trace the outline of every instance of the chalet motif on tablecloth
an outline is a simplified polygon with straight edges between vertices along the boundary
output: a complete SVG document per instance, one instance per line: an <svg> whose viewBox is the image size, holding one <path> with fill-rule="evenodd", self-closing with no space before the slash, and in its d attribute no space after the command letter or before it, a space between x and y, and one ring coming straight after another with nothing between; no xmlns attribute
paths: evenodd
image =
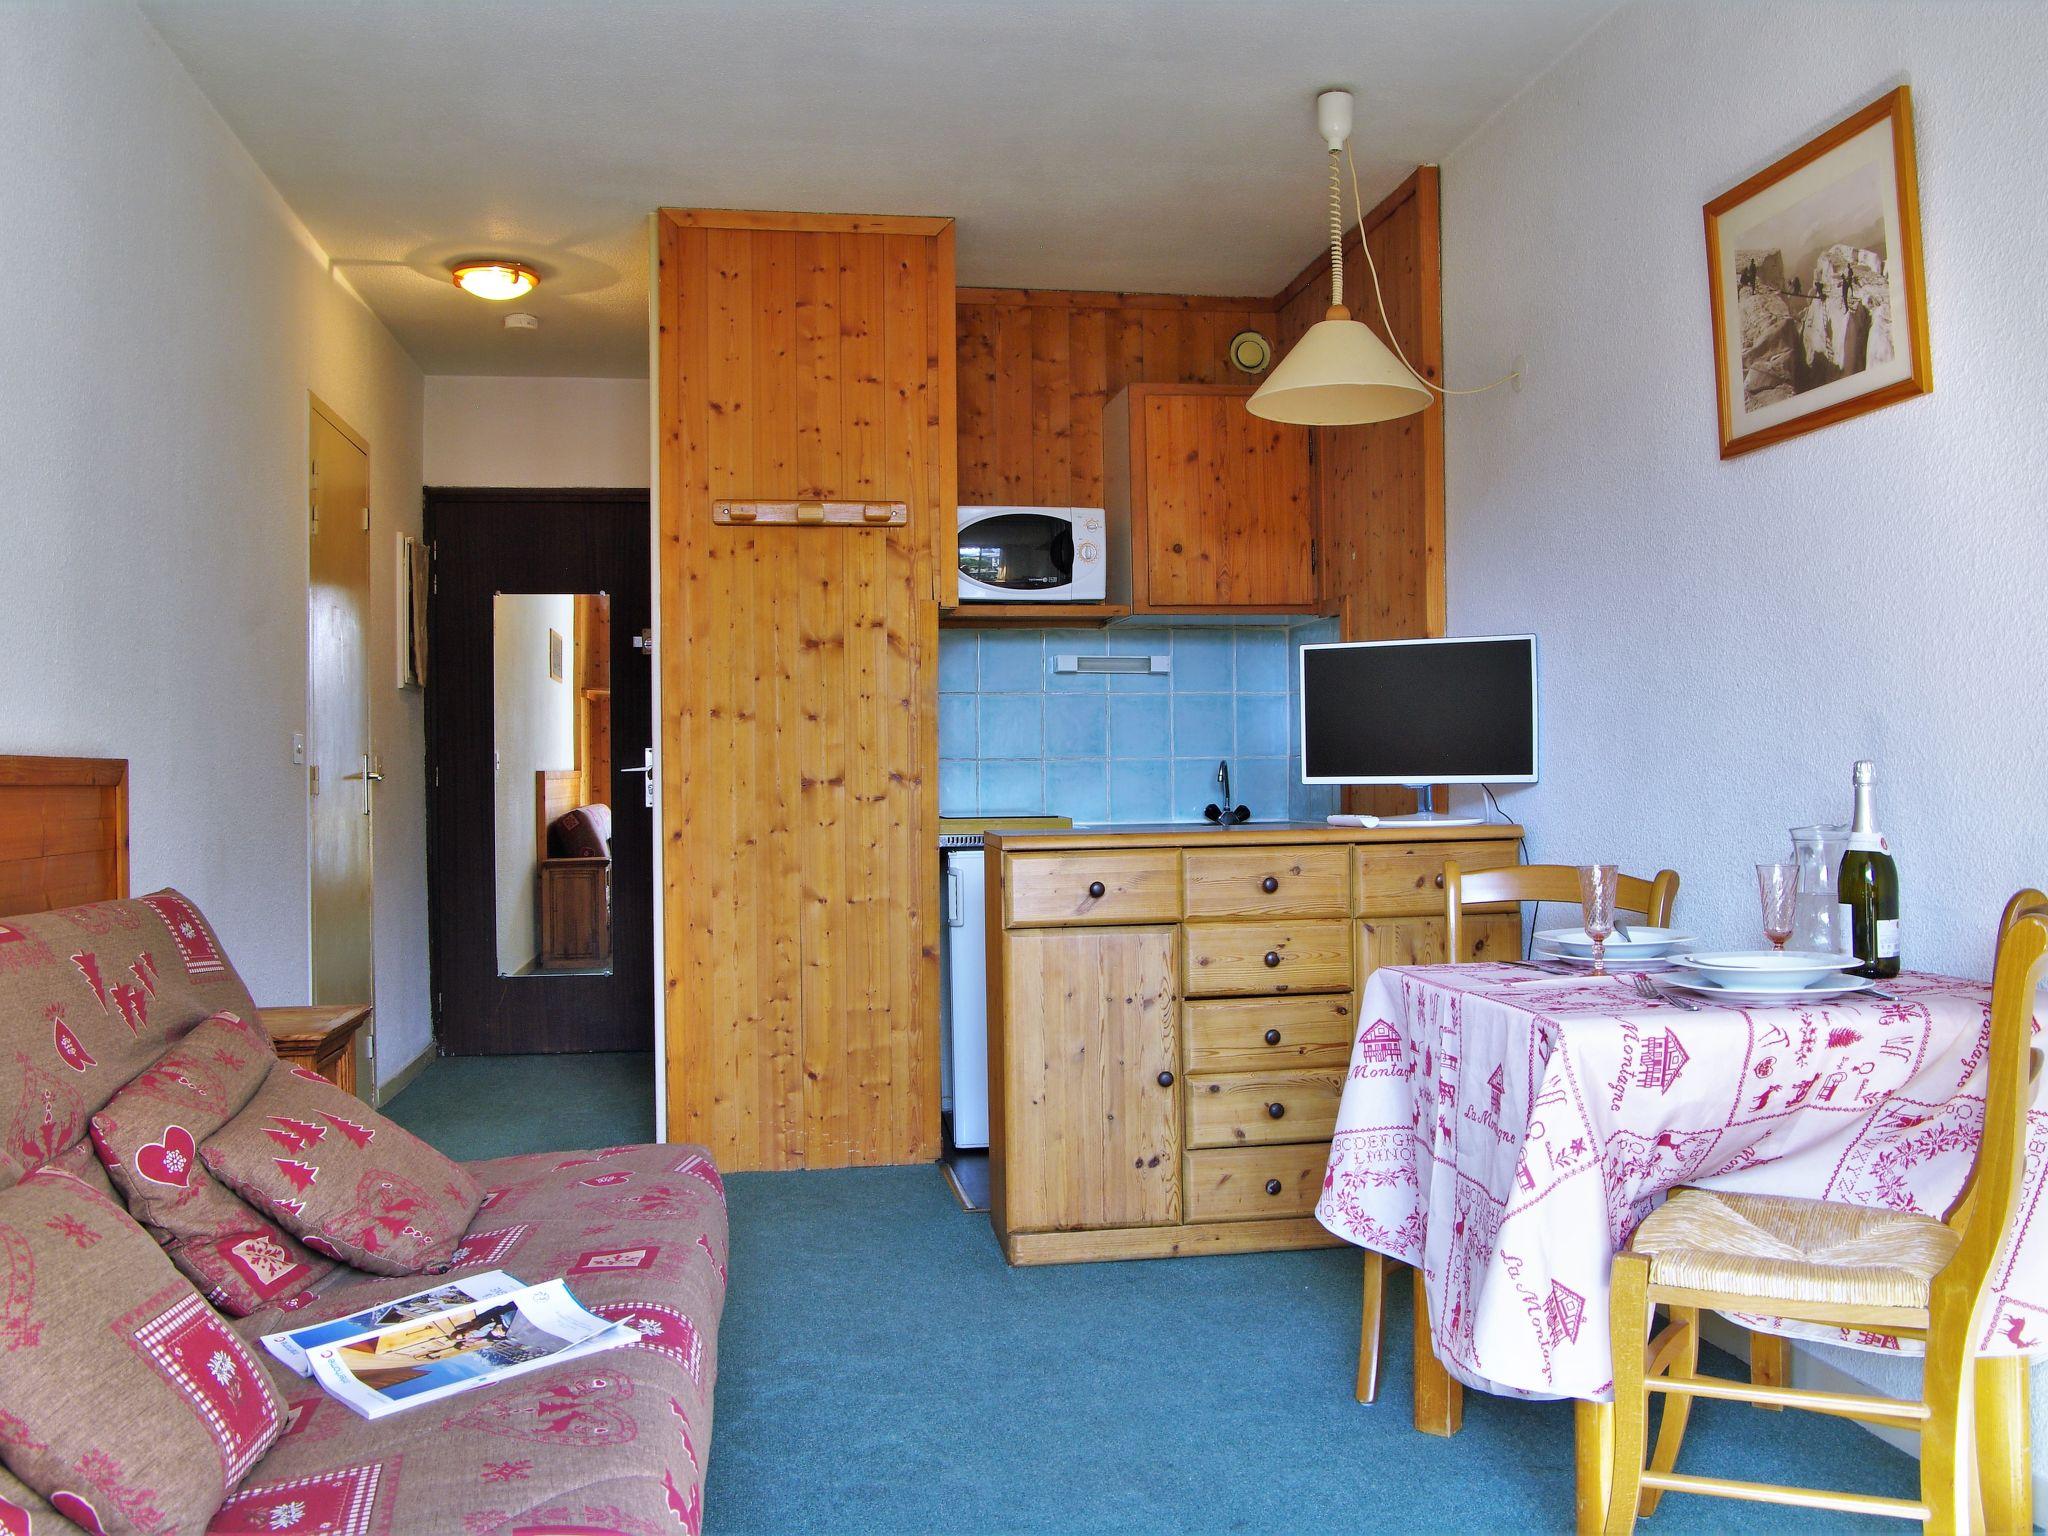
<svg viewBox="0 0 2048 1536"><path fill-rule="evenodd" d="M1613 1253L1668 1190L1680 1184L1830 1199L1941 1216L1963 1185L1981 1127L1983 1042L1990 989L1979 983L1910 973L1890 983L1898 1002L1860 998L1689 1014L1638 997L1625 978L1533 979L1521 968L1487 965L1380 968L1369 978L1343 1093L1317 1217L1331 1230L1423 1270L1439 1359L1467 1385L1515 1396L1603 1396L1608 1389L1607 1283ZM2016 1234L1993 1271L1994 1301L1979 1344L1988 1354L2048 1352L2048 1225L2034 1220L2048 1182L2048 1111L2029 1116L2028 1175ZM1887 1350L1897 1339L1773 1321L1768 1330ZM1418 1073L1384 1071L1387 1062L1417 1063Z"/></svg>

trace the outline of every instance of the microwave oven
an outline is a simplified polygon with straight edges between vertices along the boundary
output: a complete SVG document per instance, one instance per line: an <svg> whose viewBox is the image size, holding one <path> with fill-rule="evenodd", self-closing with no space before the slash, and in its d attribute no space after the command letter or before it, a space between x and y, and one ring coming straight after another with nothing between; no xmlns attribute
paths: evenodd
<svg viewBox="0 0 2048 1536"><path fill-rule="evenodd" d="M958 599L962 602L1098 602L1105 599L1107 554L1104 509L1025 506L963 506L958 509Z"/></svg>

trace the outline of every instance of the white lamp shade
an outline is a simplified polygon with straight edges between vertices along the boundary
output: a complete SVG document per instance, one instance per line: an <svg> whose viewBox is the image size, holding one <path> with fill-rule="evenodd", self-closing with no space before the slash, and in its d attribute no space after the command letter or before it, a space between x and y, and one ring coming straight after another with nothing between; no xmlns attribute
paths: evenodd
<svg viewBox="0 0 2048 1536"><path fill-rule="evenodd" d="M1265 419L1310 426L1365 424L1399 418L1430 406L1433 395L1412 376L1383 342L1361 321L1332 318L1314 324L1248 400L1247 410Z"/></svg>

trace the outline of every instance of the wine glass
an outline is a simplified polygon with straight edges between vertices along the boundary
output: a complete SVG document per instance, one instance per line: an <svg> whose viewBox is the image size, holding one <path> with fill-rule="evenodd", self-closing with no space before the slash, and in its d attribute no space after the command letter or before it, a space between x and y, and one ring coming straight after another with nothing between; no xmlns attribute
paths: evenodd
<svg viewBox="0 0 2048 1536"><path fill-rule="evenodd" d="M1782 951L1793 929L1799 886L1799 866L1791 863L1763 863L1756 866L1762 913L1762 929L1775 950Z"/></svg>
<svg viewBox="0 0 2048 1536"><path fill-rule="evenodd" d="M1581 894L1583 926L1593 945L1592 974L1605 976L1604 943L1614 930L1619 873L1617 865L1598 864L1578 867Z"/></svg>

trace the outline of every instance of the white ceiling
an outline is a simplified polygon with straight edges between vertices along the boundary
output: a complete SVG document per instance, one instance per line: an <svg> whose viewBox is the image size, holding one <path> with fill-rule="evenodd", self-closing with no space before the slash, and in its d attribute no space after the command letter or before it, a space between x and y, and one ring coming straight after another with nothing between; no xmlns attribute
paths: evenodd
<svg viewBox="0 0 2048 1536"><path fill-rule="evenodd" d="M1613 0L352 0L142 0L147 15L340 268L427 373L645 376L646 213L660 204L954 215L962 284L1265 294L1279 290L1318 250L1324 168L1311 114L1313 93L1331 84L1359 91L1356 155L1368 202L1390 189L1417 162L1440 160L1613 6ZM501 307L460 294L445 276L450 260L478 253L523 257L546 275L540 290L516 306L542 318L538 333L506 332Z"/></svg>

